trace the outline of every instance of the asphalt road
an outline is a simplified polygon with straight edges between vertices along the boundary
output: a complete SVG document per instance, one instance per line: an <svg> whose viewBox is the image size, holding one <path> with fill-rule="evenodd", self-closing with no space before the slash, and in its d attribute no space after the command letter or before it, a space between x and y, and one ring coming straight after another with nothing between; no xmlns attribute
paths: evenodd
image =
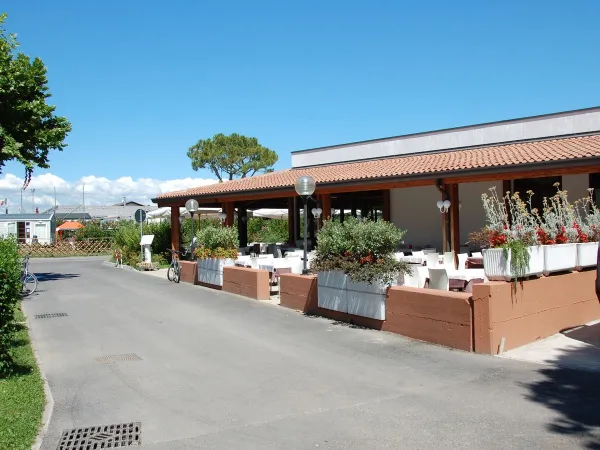
<svg viewBox="0 0 600 450"><path fill-rule="evenodd" d="M353 328L260 302L185 284L176 285L152 276L116 269L96 259L32 260L31 269L40 276L40 292L24 302L35 343L55 401L54 413L42 448L54 450L64 429L141 421L143 449L319 449L538 448L600 448L600 390L597 374L554 368L450 350L382 332ZM135 353L140 359L107 365L96 362L98 357ZM35 314L67 313L66 317L38 319Z"/></svg>

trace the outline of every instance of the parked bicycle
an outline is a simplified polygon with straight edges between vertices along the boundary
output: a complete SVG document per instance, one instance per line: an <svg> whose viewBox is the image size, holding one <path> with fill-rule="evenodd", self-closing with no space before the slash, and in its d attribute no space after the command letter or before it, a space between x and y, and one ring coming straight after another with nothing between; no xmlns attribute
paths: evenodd
<svg viewBox="0 0 600 450"><path fill-rule="evenodd" d="M34 293L37 288L38 281L36 276L33 273L29 272L29 255L26 255L23 264L23 269L21 274L22 294L26 296Z"/></svg>
<svg viewBox="0 0 600 450"><path fill-rule="evenodd" d="M181 267L179 260L180 256L183 256L187 254L186 250L182 251L178 251L168 248L167 250L171 252L172 256L171 263L168 269L167 276L168 280L179 284L180 279Z"/></svg>

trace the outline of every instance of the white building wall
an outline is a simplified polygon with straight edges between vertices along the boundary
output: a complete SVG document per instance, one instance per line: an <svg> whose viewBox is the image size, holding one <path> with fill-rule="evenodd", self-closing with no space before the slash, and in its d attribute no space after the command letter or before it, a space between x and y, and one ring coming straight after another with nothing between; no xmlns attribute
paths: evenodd
<svg viewBox="0 0 600 450"><path fill-rule="evenodd" d="M570 202L574 202L574 201L588 196L589 194L588 190L589 186L589 174L579 174L575 175L562 175L562 189L567 190Z"/></svg>
<svg viewBox="0 0 600 450"><path fill-rule="evenodd" d="M486 220L481 198L482 193L490 193L489 189L495 187L499 196L504 195L502 187L502 181L495 182L487 182L467 183L459 184L459 199L462 206L459 211L459 219L461 246L467 242L469 233L482 228L486 225Z"/></svg>
<svg viewBox="0 0 600 450"><path fill-rule="evenodd" d="M442 216L435 203L443 197L434 185L418 187L403 188L390 190L390 219L399 228L407 231L404 237L405 246L421 247L430 246L442 251Z"/></svg>

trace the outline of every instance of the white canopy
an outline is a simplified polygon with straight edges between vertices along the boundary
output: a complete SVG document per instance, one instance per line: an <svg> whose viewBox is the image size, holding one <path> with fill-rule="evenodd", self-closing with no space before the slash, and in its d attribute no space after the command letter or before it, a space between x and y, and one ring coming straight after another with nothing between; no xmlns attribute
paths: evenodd
<svg viewBox="0 0 600 450"><path fill-rule="evenodd" d="M252 212L252 216L256 217L278 219L287 219L288 215L287 209L259 209ZM149 220L154 219L169 218L171 215L171 207L163 207L147 213L147 217ZM211 217L218 218L219 213L221 212L221 208L200 208L195 215L199 215L202 217ZM180 207L180 217L185 217L189 218L190 216L189 212L184 207Z"/></svg>

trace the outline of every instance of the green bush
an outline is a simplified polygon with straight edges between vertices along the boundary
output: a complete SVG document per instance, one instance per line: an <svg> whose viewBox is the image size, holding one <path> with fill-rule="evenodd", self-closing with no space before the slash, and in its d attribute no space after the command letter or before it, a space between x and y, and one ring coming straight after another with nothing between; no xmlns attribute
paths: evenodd
<svg viewBox="0 0 600 450"><path fill-rule="evenodd" d="M115 250L121 250L123 258L123 263L135 267L141 260L140 233L140 228L139 224L133 221L124 221L119 223L114 228L112 235L112 245ZM171 247L171 228L168 222L144 224L142 228L142 233L147 234L154 235L154 239L151 248L153 259L157 262L170 260L170 254L167 249Z"/></svg>
<svg viewBox="0 0 600 450"><path fill-rule="evenodd" d="M224 249L237 249L239 246L238 233L237 228L234 227L220 226L207 226L201 229L196 233L197 245L211 250Z"/></svg>
<svg viewBox="0 0 600 450"><path fill-rule="evenodd" d="M261 242L268 243L285 242L288 238L288 221L283 219L269 219L256 217L248 218L248 236L250 242Z"/></svg>
<svg viewBox="0 0 600 450"><path fill-rule="evenodd" d="M95 222L88 222L85 227L80 229L75 233L75 237L77 240L100 239L107 239L111 237L111 230L105 225Z"/></svg>
<svg viewBox="0 0 600 450"><path fill-rule="evenodd" d="M392 283L400 273L410 273L410 267L405 263L396 261L394 253L397 246L406 232L398 229L391 223L384 221L359 220L353 217L346 219L342 224L338 221L325 221L317 237L317 245L315 258L311 265L314 271L341 271L349 275L353 281L368 283L380 282L386 284Z"/></svg>
<svg viewBox="0 0 600 450"><path fill-rule="evenodd" d="M12 341L15 330L14 315L21 293L21 281L22 261L19 255L16 241L11 238L0 238L0 377L6 376L12 373L13 367L13 358L11 352Z"/></svg>
<svg viewBox="0 0 600 450"><path fill-rule="evenodd" d="M192 219L187 218L182 221L181 226L181 241L185 247L190 246L192 235ZM201 229L208 227L220 227L221 223L218 219L205 218L198 220L194 220L194 232L195 234Z"/></svg>

